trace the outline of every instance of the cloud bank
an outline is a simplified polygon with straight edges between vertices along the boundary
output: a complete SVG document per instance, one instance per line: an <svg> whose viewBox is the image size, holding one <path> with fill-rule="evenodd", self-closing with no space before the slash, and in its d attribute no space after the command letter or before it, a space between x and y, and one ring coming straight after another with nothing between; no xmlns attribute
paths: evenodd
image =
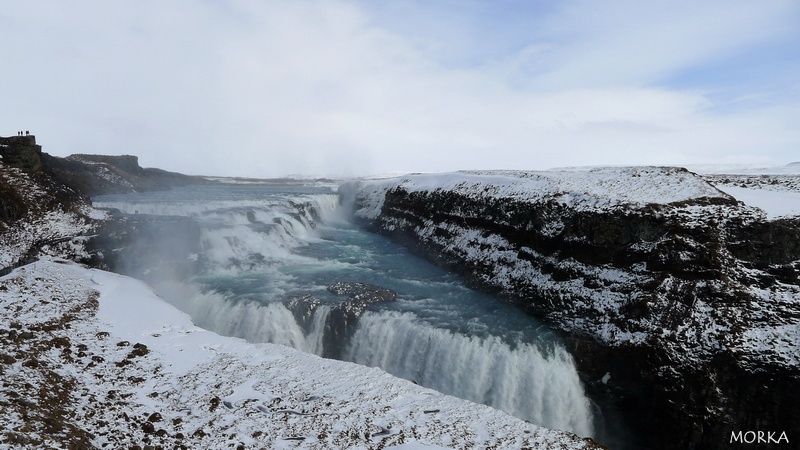
<svg viewBox="0 0 800 450"><path fill-rule="evenodd" d="M534 2L382 2L323 0L199 2L195 1L4 1L0 13L0 47L5 57L0 66L0 81L5 93L0 115L4 135L29 128L51 154L88 153L137 154L144 165L197 174L269 177L296 174L348 175L387 172L444 171L463 169L543 169L556 166L612 164L786 163L800 158L800 4L791 0L671 2L599 1Z"/></svg>

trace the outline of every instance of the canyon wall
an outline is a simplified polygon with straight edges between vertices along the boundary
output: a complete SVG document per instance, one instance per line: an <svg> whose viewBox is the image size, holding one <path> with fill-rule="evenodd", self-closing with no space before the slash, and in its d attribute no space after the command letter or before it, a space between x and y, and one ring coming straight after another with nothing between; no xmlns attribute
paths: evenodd
<svg viewBox="0 0 800 450"><path fill-rule="evenodd" d="M799 338L797 322L800 317L800 217L768 221L762 211L742 204L685 169L652 167L648 168L610 168L556 172L472 172L347 183L340 188L343 203L351 207L355 219L373 231L388 235L425 257L458 272L475 287L496 293L564 333L589 391L609 414L620 414L633 430L632 448L729 448L732 431L785 431L788 439L800 439Z"/></svg>

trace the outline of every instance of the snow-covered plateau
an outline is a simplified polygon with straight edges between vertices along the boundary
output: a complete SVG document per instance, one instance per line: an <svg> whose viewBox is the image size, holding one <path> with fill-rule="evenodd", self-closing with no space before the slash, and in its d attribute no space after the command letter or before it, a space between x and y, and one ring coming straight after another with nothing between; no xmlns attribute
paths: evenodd
<svg viewBox="0 0 800 450"><path fill-rule="evenodd" d="M572 351L590 389L628 415L632 427L647 431L638 437L642 446L656 448L726 448L731 430L782 427L799 439L797 383L800 379L800 280L800 192L797 175L701 175L675 167L596 167L534 172L518 171L483 171L412 175L388 179L347 183L339 188L344 203L351 205L355 219L374 231L393 237L423 255L458 272L476 286L496 292L566 333L572 342Z"/></svg>

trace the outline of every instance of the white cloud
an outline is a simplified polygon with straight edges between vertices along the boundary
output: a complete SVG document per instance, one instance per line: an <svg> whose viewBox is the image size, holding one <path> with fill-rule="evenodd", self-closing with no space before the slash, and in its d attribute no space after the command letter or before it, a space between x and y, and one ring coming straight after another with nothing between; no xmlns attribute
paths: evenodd
<svg viewBox="0 0 800 450"><path fill-rule="evenodd" d="M528 86L553 89L576 87L647 85L694 65L728 57L749 47L785 37L789 34L797 35L796 21L800 16L797 5L788 0L769 0L764 2L716 0L698 2L689 0L644 2L632 0L609 2L583 0L572 2L555 17L550 18L534 36L544 41L533 43L527 57L516 62L523 75L532 70Z"/></svg>
<svg viewBox="0 0 800 450"><path fill-rule="evenodd" d="M521 51L495 57L483 64L454 66L418 44L419 36L402 35L380 26L360 5L344 1L247 2L11 2L0 14L0 48L7 57L0 71L0 84L13 87L0 114L0 122L36 131L46 151L61 155L76 152L130 153L140 155L143 164L192 173L275 177L289 173L347 173L454 170L461 168L545 168L559 165L681 163L753 160L785 163L800 142L798 104L790 103L722 115L703 91L674 89L659 82L666 76L713 58L784 36L787 18L798 9L785 2L671 2L655 8L632 2L572 2L569 9L533 19L538 29L529 36L515 36L531 45ZM454 31L470 21L443 26Z"/></svg>

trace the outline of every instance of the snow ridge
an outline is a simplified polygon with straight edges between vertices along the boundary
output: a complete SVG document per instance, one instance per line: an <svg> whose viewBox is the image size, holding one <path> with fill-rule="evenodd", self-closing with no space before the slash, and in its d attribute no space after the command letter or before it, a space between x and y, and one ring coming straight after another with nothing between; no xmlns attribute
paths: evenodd
<svg viewBox="0 0 800 450"><path fill-rule="evenodd" d="M465 171L446 174L430 174L410 175L391 179L361 182L360 202L364 207L357 213L360 217L374 219L382 207L383 195L388 190L400 188L408 192L447 191L473 198L485 198L508 199L530 202L553 200L577 210L603 209L627 206L643 206L653 204L668 204L704 198L712 198L731 201L731 197L685 169L673 167L599 167L556 171Z"/></svg>

